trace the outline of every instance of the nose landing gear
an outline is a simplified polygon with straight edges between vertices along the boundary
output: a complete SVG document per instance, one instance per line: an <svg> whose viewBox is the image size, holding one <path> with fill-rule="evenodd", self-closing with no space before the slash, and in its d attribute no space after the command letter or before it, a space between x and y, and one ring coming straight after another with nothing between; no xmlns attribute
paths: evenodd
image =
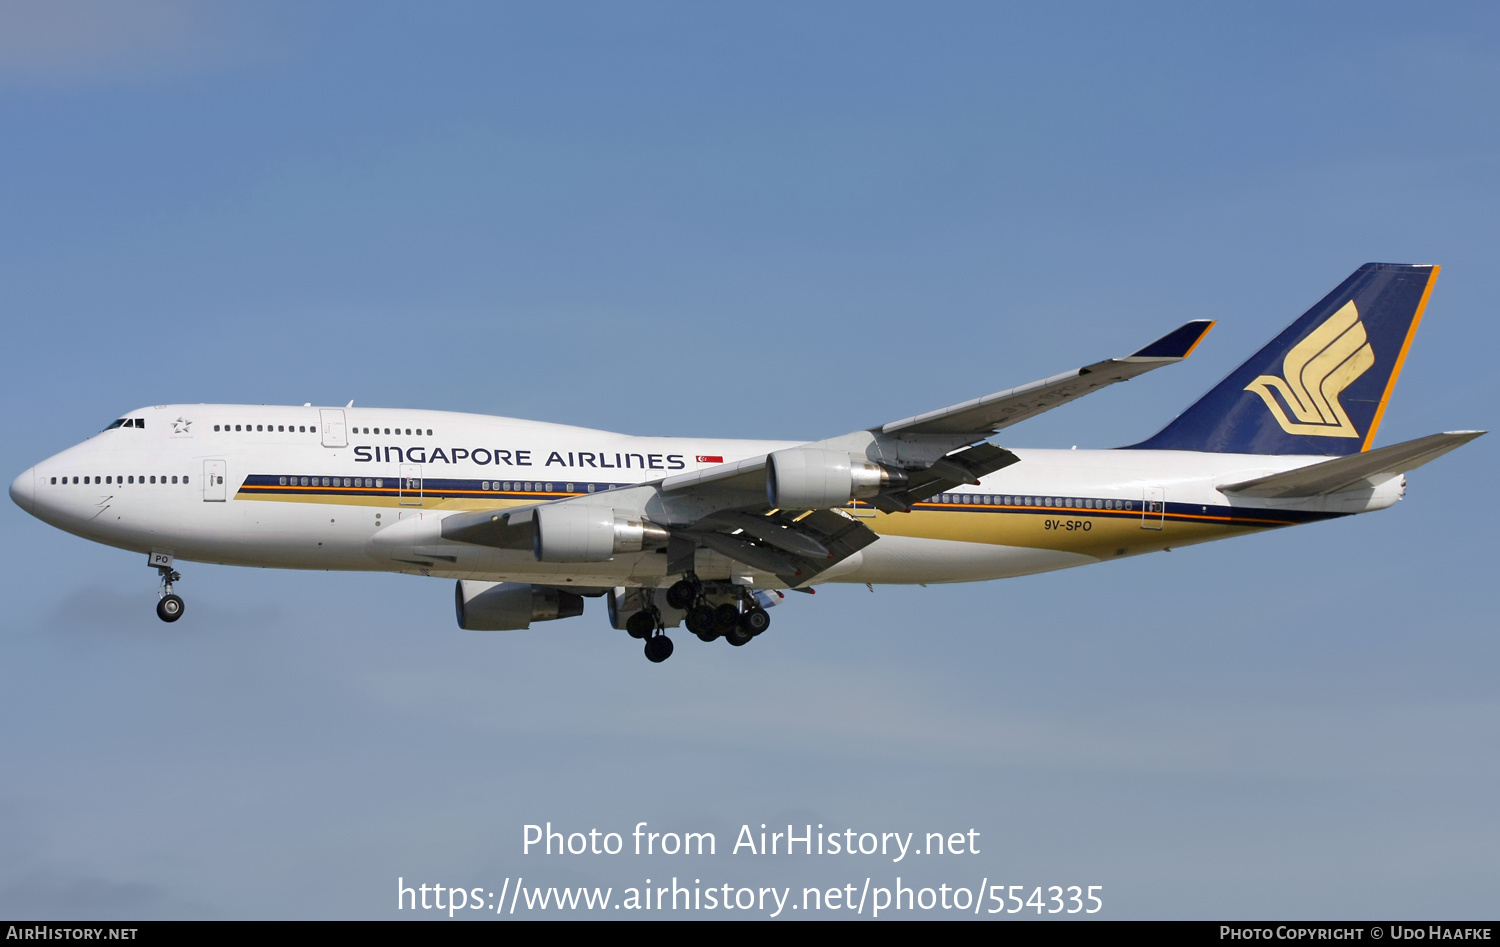
<svg viewBox="0 0 1500 947"><path fill-rule="evenodd" d="M173 592L173 583L181 580L181 575L166 564L166 566L156 566L160 576L159 600L156 607L157 616L164 622L174 622L182 616L185 606L183 599Z"/></svg>

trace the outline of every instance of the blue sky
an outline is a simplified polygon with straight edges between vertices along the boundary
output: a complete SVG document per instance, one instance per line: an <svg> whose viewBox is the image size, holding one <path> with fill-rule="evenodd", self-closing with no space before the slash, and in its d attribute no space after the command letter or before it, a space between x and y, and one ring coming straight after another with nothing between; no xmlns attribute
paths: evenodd
<svg viewBox="0 0 1500 947"><path fill-rule="evenodd" d="M649 434L819 438L950 403L1131 350L1192 317L1220 320L1190 361L1012 428L1001 444L1112 447L1148 436L1366 260L1445 266L1377 443L1493 424L1500 16L1491 5L1110 5L294 4L155 3L0 4L0 288L8 339L6 468L14 474L140 405L171 402L356 403L483 412ZM682 831L806 821L883 831L980 830L986 847L969 861L911 866L907 880L1104 885L1107 917L1469 917L1493 914L1500 781L1491 512L1481 478L1498 460L1489 436L1411 475L1407 500L1379 514L1027 579L940 588L832 587L776 610L773 631L744 650L682 641L671 662L653 668L592 602L584 618L514 634L467 634L453 626L450 583L401 577L184 567L188 617L167 627L151 615L155 579L135 555L91 545L4 506L7 616L0 641L0 914L36 917L391 917L397 876L473 887L524 874L552 883L625 886L664 872L761 884L841 883L897 873L878 863L554 859L520 855L521 824L542 821L625 832L639 820Z"/></svg>

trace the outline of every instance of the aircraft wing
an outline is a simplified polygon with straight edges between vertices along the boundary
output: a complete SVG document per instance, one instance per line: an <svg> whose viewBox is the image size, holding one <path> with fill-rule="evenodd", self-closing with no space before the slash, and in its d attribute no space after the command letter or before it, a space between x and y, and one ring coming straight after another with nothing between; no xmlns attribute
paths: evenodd
<svg viewBox="0 0 1500 947"><path fill-rule="evenodd" d="M945 449L980 442L1002 429L1100 389L1185 359L1215 324L1210 320L1193 320L1126 357L1106 360L1035 382L870 429L870 433L909 440L926 436L948 442ZM975 447L901 466L921 470L906 490L894 495L882 508L901 509L900 500L916 501L962 483L978 483L978 478L1016 461L1015 455L989 445L1001 454L977 453ZM719 492L744 494L748 498L764 493L766 455L762 454L708 468L667 477L659 485L664 494L713 487Z"/></svg>
<svg viewBox="0 0 1500 947"><path fill-rule="evenodd" d="M557 504L608 505L616 512L632 509L666 532L667 574L693 569L694 551L703 546L757 570L774 574L791 587L801 586L879 538L866 524L846 511L851 495L786 509L773 508L767 485L774 482L771 453L737 460L600 495L581 496L511 510L458 513L442 519L442 538L509 549L530 549L544 508ZM878 492L857 494L867 503L888 513L908 512L914 503L961 484L975 484L986 475L1018 461L1016 454L983 441L998 430L1107 386L1184 359L1212 327L1211 320L1192 321L1127 357L1099 362L1040 381L878 427L788 449L783 453L814 457L792 465L849 484L853 467L882 480Z"/></svg>
<svg viewBox="0 0 1500 947"><path fill-rule="evenodd" d="M687 555L688 564L672 572L690 568L692 551L700 544L759 570L777 575L789 586L801 585L879 538L865 524L841 512L822 510L803 513L780 511L753 514L736 510L720 510L673 530L667 552L670 557ZM537 509L551 505L588 500L585 496L505 510L484 510L451 514L440 521L440 536L445 540L516 550L533 549Z"/></svg>
<svg viewBox="0 0 1500 947"><path fill-rule="evenodd" d="M879 429L886 434L981 434L985 436L1105 387L1185 359L1215 324L1210 320L1197 320L1186 324L1128 356L1094 363L1078 369L962 403L886 424Z"/></svg>

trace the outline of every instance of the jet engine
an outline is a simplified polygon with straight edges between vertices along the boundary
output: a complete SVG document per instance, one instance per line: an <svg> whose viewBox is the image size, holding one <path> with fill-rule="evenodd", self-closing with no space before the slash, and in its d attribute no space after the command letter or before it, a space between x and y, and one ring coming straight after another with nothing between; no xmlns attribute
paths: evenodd
<svg viewBox="0 0 1500 947"><path fill-rule="evenodd" d="M546 562L597 562L609 560L616 553L631 553L666 545L669 538L667 531L639 516L622 515L611 509L580 504L561 503L537 508L534 519L533 548L536 560Z"/></svg>
<svg viewBox="0 0 1500 947"><path fill-rule="evenodd" d="M532 621L546 621L582 615L584 605L582 596L553 588L540 587L523 583L500 583L466 580L456 582L455 601L458 626L467 630L526 630Z"/></svg>
<svg viewBox="0 0 1500 947"><path fill-rule="evenodd" d="M905 473L843 452L814 448L792 448L770 453L766 467L768 500L774 508L795 510L826 509L845 505L852 500L873 497L886 488L900 486L908 480Z"/></svg>

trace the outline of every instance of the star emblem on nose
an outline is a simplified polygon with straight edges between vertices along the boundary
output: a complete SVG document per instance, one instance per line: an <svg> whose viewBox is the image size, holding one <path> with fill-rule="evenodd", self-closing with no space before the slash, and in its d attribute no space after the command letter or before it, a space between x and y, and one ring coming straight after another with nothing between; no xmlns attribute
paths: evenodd
<svg viewBox="0 0 1500 947"><path fill-rule="evenodd" d="M193 422L180 417L171 423L173 434L183 434L190 433L190 427Z"/></svg>

